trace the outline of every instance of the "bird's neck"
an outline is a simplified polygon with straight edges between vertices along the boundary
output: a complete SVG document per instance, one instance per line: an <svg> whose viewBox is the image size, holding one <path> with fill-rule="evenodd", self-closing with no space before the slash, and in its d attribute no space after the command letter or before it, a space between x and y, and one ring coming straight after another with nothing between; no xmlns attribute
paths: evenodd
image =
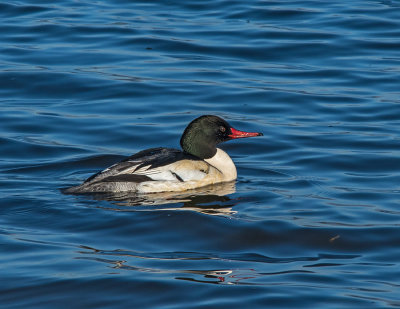
<svg viewBox="0 0 400 309"><path fill-rule="evenodd" d="M208 159L204 159L204 162L205 161L219 170L223 174L224 180L225 181L231 181L236 179L237 177L237 173L236 168L232 160L228 154L224 151L218 148L216 154L212 157Z"/></svg>

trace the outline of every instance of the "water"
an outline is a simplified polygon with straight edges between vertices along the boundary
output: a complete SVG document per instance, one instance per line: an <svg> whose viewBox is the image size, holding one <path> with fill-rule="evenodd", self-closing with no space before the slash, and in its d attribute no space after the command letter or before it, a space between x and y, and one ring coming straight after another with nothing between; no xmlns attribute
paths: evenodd
<svg viewBox="0 0 400 309"><path fill-rule="evenodd" d="M389 308L400 307L400 137L400 4L396 1L173 1L22 1L3 1L0 5L0 108L1 147L0 166L1 205L0 209L1 277L0 300L3 308L266 308ZM217 114L239 129L264 132L264 137L229 142L222 146L236 162L239 176L235 185L223 185L178 196L162 195L154 198L82 196L62 195L60 188L77 184L93 173L139 150L158 146L177 147L182 131L191 120L202 114Z"/></svg>

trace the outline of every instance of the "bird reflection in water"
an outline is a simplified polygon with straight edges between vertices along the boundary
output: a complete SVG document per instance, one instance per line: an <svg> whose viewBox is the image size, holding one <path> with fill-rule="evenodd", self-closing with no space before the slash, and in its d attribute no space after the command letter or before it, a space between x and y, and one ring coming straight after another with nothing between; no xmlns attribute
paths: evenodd
<svg viewBox="0 0 400 309"><path fill-rule="evenodd" d="M231 210L237 202L228 196L236 192L235 181L231 182L221 183L179 193L175 192L168 192L145 194L141 194L125 192L114 193L88 194L84 196L99 201L108 201L107 205L102 204L96 205L96 207L116 211L149 211L172 210L189 210L211 215L232 215L238 212Z"/></svg>

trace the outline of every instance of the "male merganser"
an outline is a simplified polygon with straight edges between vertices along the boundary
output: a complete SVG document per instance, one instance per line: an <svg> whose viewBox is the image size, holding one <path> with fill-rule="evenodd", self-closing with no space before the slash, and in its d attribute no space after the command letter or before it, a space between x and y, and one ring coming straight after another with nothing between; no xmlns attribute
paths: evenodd
<svg viewBox="0 0 400 309"><path fill-rule="evenodd" d="M183 151L170 148L153 148L139 152L90 177L80 185L68 188L63 192L72 194L106 192L117 192L130 191L140 193L146 193L182 191L218 183L232 181L238 177L235 165L227 153L216 147L219 143L233 139L257 136L262 136L262 133L239 131L230 126L226 121L219 117L211 115L203 115L190 123L185 129L180 141Z"/></svg>

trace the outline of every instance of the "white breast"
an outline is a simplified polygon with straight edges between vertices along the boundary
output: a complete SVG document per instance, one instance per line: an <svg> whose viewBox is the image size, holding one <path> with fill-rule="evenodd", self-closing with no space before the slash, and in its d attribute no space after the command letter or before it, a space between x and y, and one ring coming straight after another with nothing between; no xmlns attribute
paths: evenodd
<svg viewBox="0 0 400 309"><path fill-rule="evenodd" d="M213 166L221 172L223 177L223 181L231 181L236 179L237 177L237 171L235 166L232 160L228 154L224 151L221 149L217 148L217 152L216 153L213 157L209 159L205 159L206 162Z"/></svg>

